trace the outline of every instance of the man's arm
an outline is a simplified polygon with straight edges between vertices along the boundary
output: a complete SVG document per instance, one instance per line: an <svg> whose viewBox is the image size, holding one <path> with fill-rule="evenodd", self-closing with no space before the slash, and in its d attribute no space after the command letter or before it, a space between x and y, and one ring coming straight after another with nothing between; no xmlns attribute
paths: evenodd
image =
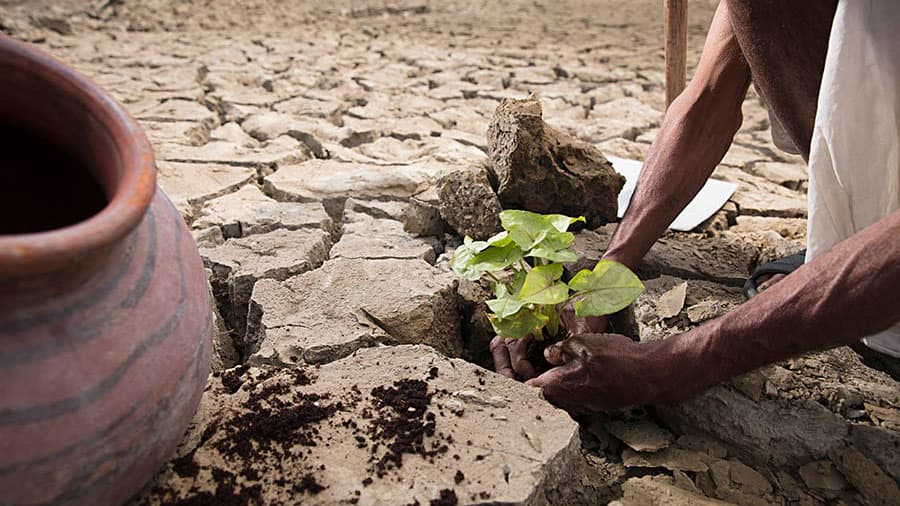
<svg viewBox="0 0 900 506"><path fill-rule="evenodd" d="M731 312L698 328L662 341L638 344L623 336L604 334L575 337L548 349L548 360L558 366L528 383L541 387L549 400L575 413L605 410L631 405L682 401L710 386L763 365L808 352L851 343L900 321L900 240L900 210L846 240Z"/></svg>
<svg viewBox="0 0 900 506"><path fill-rule="evenodd" d="M672 104L667 112L656 140L649 151L628 210L618 227L604 257L624 264L633 269L650 248L703 186L728 149L742 121L741 107L750 83L750 69L743 57L731 27L726 2L720 2L713 20L696 73L685 90Z"/></svg>
<svg viewBox="0 0 900 506"><path fill-rule="evenodd" d="M866 336L883 330L900 321L900 210L846 240L723 317L662 343L659 350L660 364L671 377L679 367L678 388L662 392L662 401L682 400L713 384L764 365L804 353L853 343Z"/></svg>
<svg viewBox="0 0 900 506"><path fill-rule="evenodd" d="M618 261L634 269L641 258L703 186L716 166L721 161L742 121L741 106L750 82L750 70L743 58L730 24L726 3L721 1L716 11L695 76L684 92L673 102L645 162L628 211L619 225L604 257ZM497 336L490 346L497 372L507 377L531 379L536 371L526 356L527 340L507 340ZM607 317L574 318L574 310L564 310L562 317L568 336L604 331Z"/></svg>

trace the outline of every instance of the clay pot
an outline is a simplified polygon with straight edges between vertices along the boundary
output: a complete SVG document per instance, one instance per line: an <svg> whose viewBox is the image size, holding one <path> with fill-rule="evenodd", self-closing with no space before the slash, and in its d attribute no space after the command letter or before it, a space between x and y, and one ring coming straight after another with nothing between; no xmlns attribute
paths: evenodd
<svg viewBox="0 0 900 506"><path fill-rule="evenodd" d="M177 211L155 182L155 164L150 145L137 123L96 85L41 52L0 35L0 122L33 138L71 157L71 167L84 167L109 200L102 210L79 223L41 232L0 235L0 504L120 504L142 488L173 452L197 408L208 373L212 325L206 280L196 245ZM17 171L7 156L22 148L0 143L0 171ZM20 188L0 186L0 199L11 198ZM56 202L42 202L42 209L52 215ZM28 173L33 182L42 172L40 167ZM25 218L4 213L0 221ZM59 184L52 178L43 179L48 188ZM28 155L43 156L42 150L30 150Z"/></svg>

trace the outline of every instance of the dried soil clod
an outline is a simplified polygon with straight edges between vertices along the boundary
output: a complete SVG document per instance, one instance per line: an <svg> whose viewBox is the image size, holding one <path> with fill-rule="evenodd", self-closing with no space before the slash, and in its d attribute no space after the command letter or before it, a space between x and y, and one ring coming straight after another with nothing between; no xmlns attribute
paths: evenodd
<svg viewBox="0 0 900 506"><path fill-rule="evenodd" d="M491 167L497 183L497 193L504 209L524 209L539 213L560 213L572 216L585 215L590 226L598 226L616 219L618 195L625 183L625 178L614 170L611 164L596 147L550 127L543 121L541 104L534 95L524 99L504 99L497 108L488 131L488 145Z"/></svg>

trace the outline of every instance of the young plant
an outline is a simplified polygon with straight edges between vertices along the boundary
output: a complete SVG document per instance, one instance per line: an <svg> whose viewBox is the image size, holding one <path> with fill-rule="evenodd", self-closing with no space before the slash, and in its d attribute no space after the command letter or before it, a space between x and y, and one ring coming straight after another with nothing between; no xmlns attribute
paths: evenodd
<svg viewBox="0 0 900 506"><path fill-rule="evenodd" d="M570 249L574 241L574 235L566 230L575 222L586 220L582 217L574 218L558 214L544 215L518 210L510 210L499 213L504 231L485 241L475 241L467 236L452 258L452 270L460 277L475 281L486 275L491 279L495 298L486 302L490 312L489 318L496 333L504 338L520 338L531 335L537 340L558 335L561 310L572 301L577 317L609 315L627 307L642 293L644 286L631 270L619 263L609 260L600 260L593 269L580 271L567 283L562 280L563 264L576 261L580 257Z"/></svg>

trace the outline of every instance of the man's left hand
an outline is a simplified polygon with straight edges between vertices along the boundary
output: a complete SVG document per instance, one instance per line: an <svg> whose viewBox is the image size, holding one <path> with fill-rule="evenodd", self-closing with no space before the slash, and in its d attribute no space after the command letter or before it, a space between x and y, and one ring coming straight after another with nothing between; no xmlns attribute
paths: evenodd
<svg viewBox="0 0 900 506"><path fill-rule="evenodd" d="M545 349L545 358L556 367L535 378L527 381L528 385L541 387L546 399L574 415L586 414L633 405L652 403L660 399L663 388L661 367L667 369L657 358L658 343L639 344L624 336L616 334L584 334L569 338Z"/></svg>

